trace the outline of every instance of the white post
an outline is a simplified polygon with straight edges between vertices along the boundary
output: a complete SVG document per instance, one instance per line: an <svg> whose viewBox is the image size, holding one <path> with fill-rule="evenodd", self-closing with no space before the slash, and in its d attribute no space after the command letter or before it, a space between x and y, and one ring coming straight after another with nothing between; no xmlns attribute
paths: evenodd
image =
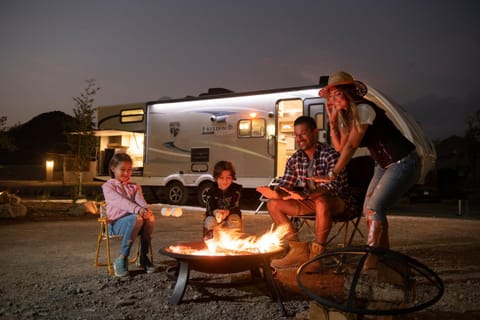
<svg viewBox="0 0 480 320"><path fill-rule="evenodd" d="M83 173L81 170L79 173L79 179L78 194L79 199L82 195L82 185Z"/></svg>

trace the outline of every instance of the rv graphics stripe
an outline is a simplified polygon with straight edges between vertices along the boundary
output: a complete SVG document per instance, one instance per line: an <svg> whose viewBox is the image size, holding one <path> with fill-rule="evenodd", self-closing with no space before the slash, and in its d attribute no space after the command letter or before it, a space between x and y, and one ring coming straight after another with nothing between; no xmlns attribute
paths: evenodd
<svg viewBox="0 0 480 320"><path fill-rule="evenodd" d="M167 155L178 157L186 158L190 158L190 152L189 150L187 155L184 150L182 153L176 152L172 152L156 148L154 148L150 147L149 150L153 152L162 154Z"/></svg>
<svg viewBox="0 0 480 320"><path fill-rule="evenodd" d="M163 144L165 148L173 150L177 150L181 152L188 153L190 153L190 150L188 149L184 149L176 146L174 141L168 141L170 142L166 142Z"/></svg>
<svg viewBox="0 0 480 320"><path fill-rule="evenodd" d="M233 150L241 153L250 154L250 155L266 159L271 160L271 157L249 150L250 149L241 148L228 144L217 143L205 140L204 141L200 141L198 142L203 143L219 147Z"/></svg>

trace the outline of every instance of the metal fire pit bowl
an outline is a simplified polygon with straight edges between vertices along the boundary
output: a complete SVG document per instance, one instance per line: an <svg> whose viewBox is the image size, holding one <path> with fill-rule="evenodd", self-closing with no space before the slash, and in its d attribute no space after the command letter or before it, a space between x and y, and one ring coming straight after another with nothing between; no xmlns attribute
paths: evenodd
<svg viewBox="0 0 480 320"><path fill-rule="evenodd" d="M443 282L436 273L426 266L413 258L391 250L366 246L361 248L348 248L329 251L306 262L297 270L297 282L299 286L306 295L323 305L348 313L379 316L404 314L418 311L433 305L442 297L444 290ZM383 270L379 279L371 278L361 270L369 253L378 257L378 268ZM320 263L322 269L316 281L307 275L304 268L313 263ZM319 290L326 285L326 280L337 285L328 293Z"/></svg>
<svg viewBox="0 0 480 320"><path fill-rule="evenodd" d="M189 280L190 270L195 270L202 273L219 274L223 274L236 273L246 271L251 271L253 277L261 277L261 270L267 287L271 293L273 298L279 303L281 309L282 315L286 315L286 311L281 300L279 288L273 278L270 266L271 259L283 252L282 247L266 253L233 253L229 255L198 255L194 254L173 252L169 247L165 247L159 250L160 253L175 259L177 263L175 270L175 278L176 282L175 287L171 296L169 302L173 304L179 304L182 299ZM174 245L188 249L199 250L203 250L207 248L206 244L203 242L195 242L181 243ZM171 273L171 270L166 271Z"/></svg>
<svg viewBox="0 0 480 320"><path fill-rule="evenodd" d="M226 273L235 273L257 268L261 266L263 261L266 260L270 261L274 257L283 251L283 249L279 248L273 251L264 253L244 253L238 254L234 253L229 255L201 255L172 252L171 247L164 247L160 252L179 261L187 261L190 269L205 273L225 274ZM187 243L182 243L175 245L189 249L198 250L204 250L208 248L204 242L191 242Z"/></svg>

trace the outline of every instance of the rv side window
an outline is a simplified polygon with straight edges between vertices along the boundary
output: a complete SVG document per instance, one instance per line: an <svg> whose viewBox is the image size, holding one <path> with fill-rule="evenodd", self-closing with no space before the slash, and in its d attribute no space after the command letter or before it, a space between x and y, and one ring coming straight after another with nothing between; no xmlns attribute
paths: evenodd
<svg viewBox="0 0 480 320"><path fill-rule="evenodd" d="M265 134L265 129L266 123L265 119L260 119L254 118L256 119L243 119L238 122L238 136L241 137L263 137Z"/></svg>
<svg viewBox="0 0 480 320"><path fill-rule="evenodd" d="M120 113L120 122L123 123L142 122L144 118L144 110L142 109L131 109L129 110L122 110Z"/></svg>

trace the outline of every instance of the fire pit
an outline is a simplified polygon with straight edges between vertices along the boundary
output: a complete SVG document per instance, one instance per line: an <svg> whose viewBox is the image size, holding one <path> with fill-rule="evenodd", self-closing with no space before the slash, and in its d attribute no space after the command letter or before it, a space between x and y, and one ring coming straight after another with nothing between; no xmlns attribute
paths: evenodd
<svg viewBox="0 0 480 320"><path fill-rule="evenodd" d="M379 316L404 314L418 311L433 305L442 297L444 290L443 282L436 273L426 266L413 258L392 250L366 246L359 248L346 248L329 251L306 262L297 271L297 283L305 294L322 305L348 313ZM372 277L367 273L361 271L368 254L372 254L378 257L377 273ZM305 267L314 262L321 262L321 277L313 278L305 272ZM327 292L321 290L326 287L327 282L336 284L336 288ZM342 263L342 271L338 269L338 260Z"/></svg>
<svg viewBox="0 0 480 320"><path fill-rule="evenodd" d="M283 252L283 248L278 245L270 245L266 251L255 249L247 249L238 245L234 245L239 249L226 249L225 246L217 246L222 241L209 241L208 245L204 241L197 242L181 243L160 249L160 253L175 259L177 264L174 270L174 278L176 282L173 292L169 300L171 304L179 304L183 297L190 275L190 270L193 270L204 273L219 274L226 274L250 271L253 278L263 277L267 288L271 294L272 298L278 302L283 316L286 315L286 311L281 300L280 291L278 286L274 280L270 266L271 259ZM212 252L212 243L215 242L215 248ZM239 241L245 244L245 239ZM251 243L251 239L246 241Z"/></svg>

